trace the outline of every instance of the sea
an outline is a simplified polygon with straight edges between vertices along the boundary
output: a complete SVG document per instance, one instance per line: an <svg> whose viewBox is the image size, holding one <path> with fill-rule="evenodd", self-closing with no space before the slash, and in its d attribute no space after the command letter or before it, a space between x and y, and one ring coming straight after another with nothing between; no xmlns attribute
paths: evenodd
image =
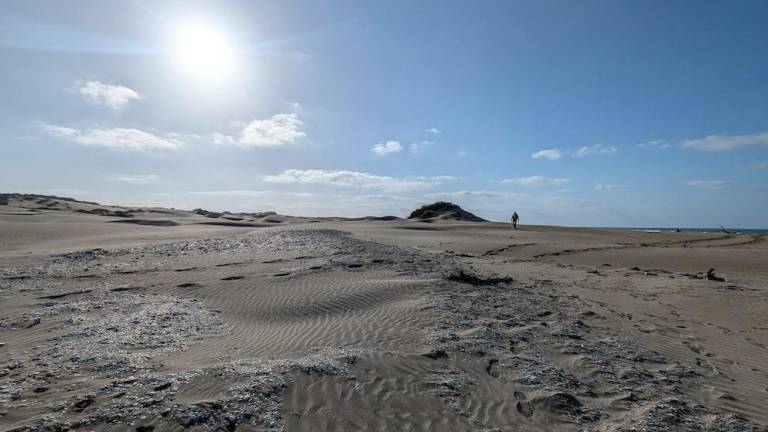
<svg viewBox="0 0 768 432"><path fill-rule="evenodd" d="M706 233L723 233L723 229L719 228L680 228L658 227L650 227L646 228L640 227L636 227L632 228L608 228L611 229L619 229L637 231L652 233L677 232ZM768 229L740 228L732 228L726 227L725 230L732 234L743 235L764 235L768 234Z"/></svg>

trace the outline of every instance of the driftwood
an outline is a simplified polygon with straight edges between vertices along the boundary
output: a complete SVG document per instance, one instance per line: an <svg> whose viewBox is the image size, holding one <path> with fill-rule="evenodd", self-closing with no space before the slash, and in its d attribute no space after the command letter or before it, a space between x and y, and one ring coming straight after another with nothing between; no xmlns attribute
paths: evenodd
<svg viewBox="0 0 768 432"><path fill-rule="evenodd" d="M719 225L721 229L721 231L727 234L732 234L732 232L731 232L726 229L721 225Z"/></svg>
<svg viewBox="0 0 768 432"><path fill-rule="evenodd" d="M716 275L715 274L715 270L716 269L712 268L707 271L706 279L707 278L708 280L724 282L725 280L725 279Z"/></svg>

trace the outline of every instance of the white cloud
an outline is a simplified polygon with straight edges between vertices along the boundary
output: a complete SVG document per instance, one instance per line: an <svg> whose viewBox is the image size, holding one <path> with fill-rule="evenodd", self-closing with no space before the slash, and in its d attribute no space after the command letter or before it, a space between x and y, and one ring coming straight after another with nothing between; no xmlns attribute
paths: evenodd
<svg viewBox="0 0 768 432"><path fill-rule="evenodd" d="M151 133L136 129L120 128L113 128L80 130L56 125L42 125L43 133L59 138L66 139L87 146L103 147L112 149L136 151L173 150L178 150L185 145L182 140L172 137L160 137Z"/></svg>
<svg viewBox="0 0 768 432"><path fill-rule="evenodd" d="M137 92L125 86L106 84L96 81L87 81L85 82L77 82L77 92L84 96L96 104L108 107L117 110L122 108L133 100L138 100L142 98Z"/></svg>
<svg viewBox="0 0 768 432"><path fill-rule="evenodd" d="M109 180L118 182L134 184L145 184L154 182L160 177L155 174L117 174L109 178Z"/></svg>
<svg viewBox="0 0 768 432"><path fill-rule="evenodd" d="M304 124L295 113L282 113L271 116L271 118L262 120L252 120L243 130L239 142L245 146L264 147L280 146L292 143L298 139L306 137L306 134L302 131Z"/></svg>
<svg viewBox="0 0 768 432"><path fill-rule="evenodd" d="M555 148L556 149L548 149L539 151L532 154L531 157L534 159L542 159L557 160L561 158L563 154L560 150Z"/></svg>
<svg viewBox="0 0 768 432"><path fill-rule="evenodd" d="M665 140L660 139L658 140L654 140L643 143L637 144L637 147L643 149L660 149L664 150L668 149L673 146Z"/></svg>
<svg viewBox="0 0 768 432"><path fill-rule="evenodd" d="M683 141L682 147L701 151L713 152L733 150L739 148L754 145L768 145L768 132L764 132L755 134L730 136L722 135L711 135L703 138Z"/></svg>
<svg viewBox="0 0 768 432"><path fill-rule="evenodd" d="M402 149L402 145L397 141L387 141L378 143L372 147L371 151L381 156L387 155L400 152Z"/></svg>
<svg viewBox="0 0 768 432"><path fill-rule="evenodd" d="M56 137L64 138L77 136L79 132L75 129L57 125L47 124L43 124L41 127L42 131L47 134Z"/></svg>
<svg viewBox="0 0 768 432"><path fill-rule="evenodd" d="M722 180L692 180L687 182L686 181L686 185L690 187L695 187L710 190L719 190L724 188L728 186L729 182Z"/></svg>
<svg viewBox="0 0 768 432"><path fill-rule="evenodd" d="M410 152L413 154L420 154L427 148L435 144L433 141L427 140L423 140L423 141L412 143L410 145Z"/></svg>
<svg viewBox="0 0 768 432"><path fill-rule="evenodd" d="M296 113L281 113L273 115L269 118L252 120L244 126L238 137L219 133L215 133L210 136L213 141L216 145L238 146L246 148L257 147L278 147L293 143L302 138L306 137L306 133L303 130L305 125L301 120Z"/></svg>
<svg viewBox="0 0 768 432"><path fill-rule="evenodd" d="M390 192L405 192L417 190L429 189L436 183L430 179L409 179L389 177L354 171L336 170L305 170L289 169L278 175L271 175L264 177L264 181L272 183L288 183L319 184L345 187L374 188Z"/></svg>
<svg viewBox="0 0 768 432"><path fill-rule="evenodd" d="M187 193L198 195L222 196L227 197L262 197L276 193L274 191L266 190L218 190L216 191L193 191Z"/></svg>
<svg viewBox="0 0 768 432"><path fill-rule="evenodd" d="M560 186L568 183L572 180L569 178L554 178L539 176L528 176L530 177L525 177L510 179L505 179L501 181L501 183L510 184L514 184L527 187L539 187Z"/></svg>
<svg viewBox="0 0 768 432"><path fill-rule="evenodd" d="M452 200L464 198L493 199L506 199L527 197L529 194L493 191L473 190L458 190L460 191L428 193L424 195L427 199L445 199Z"/></svg>
<svg viewBox="0 0 768 432"><path fill-rule="evenodd" d="M427 129L425 129L425 133L433 134L437 135L442 133L441 130L438 129L434 127Z"/></svg>
<svg viewBox="0 0 768 432"><path fill-rule="evenodd" d="M618 150L618 148L614 146L603 146L598 144L598 145L589 146L585 146L578 149L572 152L572 156L577 157L584 157L596 155L607 155L616 153Z"/></svg>
<svg viewBox="0 0 768 432"><path fill-rule="evenodd" d="M627 185L609 184L597 184L594 186L594 190L601 190L608 191L620 189L625 189L629 187Z"/></svg>
<svg viewBox="0 0 768 432"><path fill-rule="evenodd" d="M453 176L441 175L439 176L435 176L430 179L434 182L444 182L455 181L459 178Z"/></svg>

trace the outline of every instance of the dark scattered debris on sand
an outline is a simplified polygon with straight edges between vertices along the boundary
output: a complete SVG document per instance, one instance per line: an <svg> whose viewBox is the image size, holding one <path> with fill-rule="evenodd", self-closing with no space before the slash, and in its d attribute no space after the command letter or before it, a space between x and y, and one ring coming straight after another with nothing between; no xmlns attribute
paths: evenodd
<svg viewBox="0 0 768 432"><path fill-rule="evenodd" d="M286 429L285 391L297 376L341 377L360 386L363 381L353 366L367 354L349 347L323 347L317 352L298 359L239 359L204 368L173 373L164 372L155 365L165 354L181 352L189 345L206 337L218 337L225 327L216 314L194 299L148 293L138 285L114 286L107 281L117 273L161 268L171 273L199 270L180 258L232 256L232 262L220 268L239 269L256 251L289 253L310 261L318 271L356 272L371 269L429 283L429 309L437 312L434 327L424 329L428 353L391 352L385 356L429 364L414 381L427 385L430 391L413 397L435 398L445 412L467 421L465 430L507 430L478 420L477 411L498 412L498 399L512 408L504 412L505 421L533 431L528 420L563 425L563 430L606 431L686 431L757 432L765 429L741 417L712 410L684 398L684 388L697 384L702 375L690 366L670 361L659 353L643 350L611 328L600 327L600 317L578 298L560 296L542 284L523 284L508 277L487 276L454 256L440 255L363 240L332 230L292 230L229 238L175 242L128 249L95 249L58 255L47 265L0 268L0 295L24 293L50 301L34 305L32 311L0 323L3 331L33 326L37 330L64 316L67 323L59 334L51 334L51 344L0 363L0 405L3 413L22 406L46 413L14 431L119 430L281 431ZM227 384L226 391L209 400L187 403L180 399L180 388L202 375ZM101 275L87 290L62 292L54 283L87 272ZM482 401L487 406L475 406L477 391L491 379L494 400ZM580 367L572 370L552 359L553 351L579 359ZM73 376L89 378L90 385L80 388L73 384L64 393L58 384ZM626 408L627 416L611 417L604 407L609 398ZM221 279L235 283L244 276L232 275ZM37 398L53 394L55 398L41 404ZM292 270L292 277L300 278L307 270ZM177 287L195 288L198 282L186 282ZM34 368L44 369L46 373L27 373ZM248 272L248 281L258 277Z"/></svg>
<svg viewBox="0 0 768 432"><path fill-rule="evenodd" d="M725 280L724 278L720 277L715 274L715 268L711 268L707 271L706 276L707 280L724 282Z"/></svg>
<svg viewBox="0 0 768 432"><path fill-rule="evenodd" d="M446 279L450 281L468 284L477 286L502 284L514 282L512 277L489 277L485 278L472 274L467 273L463 270L460 270L456 273L450 274Z"/></svg>

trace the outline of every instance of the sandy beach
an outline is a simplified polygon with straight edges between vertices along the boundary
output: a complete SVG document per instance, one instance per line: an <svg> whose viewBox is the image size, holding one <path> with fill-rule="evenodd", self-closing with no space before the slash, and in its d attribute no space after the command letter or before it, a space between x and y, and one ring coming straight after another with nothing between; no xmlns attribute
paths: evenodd
<svg viewBox="0 0 768 432"><path fill-rule="evenodd" d="M49 198L14 195L0 209L0 431L164 431L168 430L227 431L429 431L768 431L768 243L763 236L720 233L660 233L537 226L443 220L305 218L255 214L219 214L163 209L133 209ZM706 278L711 267L719 281Z"/></svg>

